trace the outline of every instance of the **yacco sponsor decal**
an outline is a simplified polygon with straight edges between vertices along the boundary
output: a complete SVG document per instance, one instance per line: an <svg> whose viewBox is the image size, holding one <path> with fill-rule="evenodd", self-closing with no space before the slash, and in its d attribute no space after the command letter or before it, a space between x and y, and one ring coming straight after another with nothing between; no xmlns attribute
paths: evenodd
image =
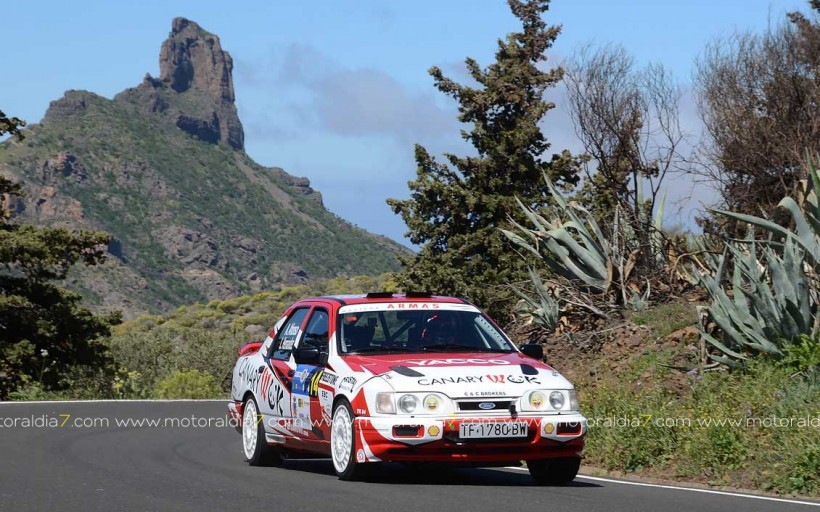
<svg viewBox="0 0 820 512"><path fill-rule="evenodd" d="M424 386L452 384L486 384L490 383L497 384L503 384L507 383L514 384L536 384L540 385L541 383L536 377L523 375L488 374L481 376L466 376L450 377L428 378L417 379L418 384Z"/></svg>
<svg viewBox="0 0 820 512"><path fill-rule="evenodd" d="M458 365L507 365L514 364L509 361L502 359L457 358L449 358L447 359L436 359L414 360L408 360L401 362L406 366L435 366Z"/></svg>
<svg viewBox="0 0 820 512"><path fill-rule="evenodd" d="M278 416L284 416L285 401L284 400L284 390L276 379L273 380L267 393L267 402L272 412Z"/></svg>
<svg viewBox="0 0 820 512"><path fill-rule="evenodd" d="M267 401L268 390L273 376L272 372L267 368L265 368L261 376L259 393L261 394L262 400Z"/></svg>
<svg viewBox="0 0 820 512"><path fill-rule="evenodd" d="M261 371L264 367L259 365L259 360L256 360L249 358L243 360L240 365L238 375L241 381L245 384L246 388L255 391L257 390L261 374L260 369Z"/></svg>
<svg viewBox="0 0 820 512"><path fill-rule="evenodd" d="M392 302L390 303L377 303L353 305L342 306L339 310L339 314L376 311L420 310L442 310L455 311L480 312L475 306L464 304L425 302Z"/></svg>

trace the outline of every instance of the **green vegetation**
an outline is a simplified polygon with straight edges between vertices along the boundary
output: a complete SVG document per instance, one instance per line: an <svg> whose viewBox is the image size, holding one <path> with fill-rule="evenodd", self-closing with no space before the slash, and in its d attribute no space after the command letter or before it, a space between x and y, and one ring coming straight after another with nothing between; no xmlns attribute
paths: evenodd
<svg viewBox="0 0 820 512"><path fill-rule="evenodd" d="M198 399L211 398L220 394L220 388L216 383L211 375L194 370L178 371L169 377L158 382L155 388L154 397L162 399Z"/></svg>
<svg viewBox="0 0 820 512"><path fill-rule="evenodd" d="M560 27L547 25L540 16L549 8L549 0L526 1L508 0L512 12L522 25L522 31L510 34L498 43L495 62L484 70L470 57L465 62L471 77L480 87L459 84L448 78L436 66L430 69L436 88L459 103L459 121L473 126L461 135L475 147L478 156L460 157L446 153L447 163L438 162L424 147L416 146L417 178L410 182L411 197L407 200L388 199L394 212L401 215L408 228L409 239L422 247L418 255L404 260L406 267L398 276L399 284L408 289L433 290L442 293L462 296L481 305L497 318L507 320L512 309L514 295L507 285L526 279L527 270L497 231L510 225L508 217L524 222L524 215L516 205L515 197L534 207L545 204L549 191L545 186L536 186L544 173L561 185L577 184L578 160L565 151L548 158L549 145L538 125L554 105L544 100L544 92L562 79L561 68L542 70L546 52L560 32Z"/></svg>
<svg viewBox="0 0 820 512"><path fill-rule="evenodd" d="M163 316L143 316L117 326L105 343L98 346L106 358L95 371L83 368L70 369L62 378L63 386L55 387L46 382L26 380L8 397L15 400L107 398L215 398L226 394L223 385L236 360L237 350L246 343L263 339L290 304L304 297L365 292L396 289L390 273L377 277L363 276L330 279L258 294L181 307Z"/></svg>
<svg viewBox="0 0 820 512"><path fill-rule="evenodd" d="M590 421L586 452L588 464L610 470L633 472L651 469L650 474L698 480L711 484L763 489L777 492L816 495L820 490L820 433L817 411L820 404L820 375L815 371L810 377L795 379L792 370L764 360L750 365L744 372L710 372L688 376L688 386L681 391L670 389L662 383L673 371L657 365L650 369L654 375L653 386L636 387L634 378L619 382L615 374L610 381L593 385L577 382L583 411Z"/></svg>
<svg viewBox="0 0 820 512"><path fill-rule="evenodd" d="M5 399L11 391L36 384L49 389L59 389L66 386L64 378L72 368L91 369L105 362L106 356L101 339L109 334L111 326L119 322L119 315L96 316L80 305L81 296L56 285L74 264L97 265L104 257L103 248L108 241L108 235L100 232L72 232L64 229L40 228L30 225L9 223L10 213L5 206L6 200L22 194L20 186L0 175L0 399ZM0 136L7 131L22 138L16 127L23 124L14 118L10 125L1 113Z"/></svg>
<svg viewBox="0 0 820 512"><path fill-rule="evenodd" d="M0 109L0 135L5 134L9 134L20 139L23 137L19 128L25 127L26 122L16 117L9 118Z"/></svg>
<svg viewBox="0 0 820 512"><path fill-rule="evenodd" d="M770 234L770 238L759 241L754 239L754 230L750 226L748 240L727 242L725 252L708 271L700 273L700 281L712 299L712 305L698 309L719 328L719 334L715 334L708 323L701 325L701 336L721 354L709 356L714 360L725 364L738 365L750 355L764 353L782 357L782 345L793 343L802 335L810 339L820 334L820 212L820 175L809 159L807 184L802 192L802 206L789 196L778 204L791 215L794 231L769 220L732 212L719 212L722 215L764 230ZM729 264L733 268L731 286L723 283Z"/></svg>
<svg viewBox="0 0 820 512"><path fill-rule="evenodd" d="M368 276L340 277L261 293L181 307L164 315L143 315L116 328L115 337L124 337L134 333L147 332L160 327L182 331L202 329L229 336L240 336L249 331L259 334L268 331L281 316L287 306L300 299L311 296L334 295L353 293L364 293L374 291L391 291L397 289L391 273L375 277Z"/></svg>
<svg viewBox="0 0 820 512"><path fill-rule="evenodd" d="M651 329L655 337L659 338L663 338L679 330L688 326L695 326L697 318L696 312L692 304L685 302L674 301L657 305L642 311L634 312L630 317L630 321L636 325L646 325Z"/></svg>

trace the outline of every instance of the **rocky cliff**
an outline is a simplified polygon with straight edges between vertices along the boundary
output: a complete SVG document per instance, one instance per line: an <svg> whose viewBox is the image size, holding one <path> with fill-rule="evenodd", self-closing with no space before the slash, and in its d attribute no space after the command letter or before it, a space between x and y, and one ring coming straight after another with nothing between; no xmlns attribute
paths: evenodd
<svg viewBox="0 0 820 512"><path fill-rule="evenodd" d="M407 251L394 242L356 228L325 209L320 194L311 188L309 179L290 175L282 169L259 166L244 151L244 133L235 107L231 56L221 48L220 39L186 18L176 18L160 53L160 77L146 76L140 85L126 90L110 100L86 91L67 91L61 99L52 102L41 124L31 126L23 143L12 139L0 144L0 172L24 183L27 196L7 202L19 221L78 229L100 229L112 234L108 262L100 268L77 270L69 284L102 309L122 308L129 317L144 311L158 312L184 304L332 276L379 273L398 268L397 254Z"/></svg>

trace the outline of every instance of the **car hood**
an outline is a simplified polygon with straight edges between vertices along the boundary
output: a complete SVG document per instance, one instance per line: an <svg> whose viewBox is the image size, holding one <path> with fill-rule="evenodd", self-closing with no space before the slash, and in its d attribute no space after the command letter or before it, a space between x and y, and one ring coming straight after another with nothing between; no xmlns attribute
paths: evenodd
<svg viewBox="0 0 820 512"><path fill-rule="evenodd" d="M383 377L396 391L440 391L452 397L518 396L525 391L533 388L552 389L569 389L573 387L565 378L548 365L518 353L448 353L435 354L350 355L345 357L345 362L355 371L363 371Z"/></svg>

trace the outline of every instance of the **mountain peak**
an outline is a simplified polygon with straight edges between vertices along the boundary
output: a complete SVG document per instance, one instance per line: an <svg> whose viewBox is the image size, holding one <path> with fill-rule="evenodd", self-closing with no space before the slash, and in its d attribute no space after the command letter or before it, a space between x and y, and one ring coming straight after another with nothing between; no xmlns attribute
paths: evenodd
<svg viewBox="0 0 820 512"><path fill-rule="evenodd" d="M192 120L189 114L179 127L184 130L189 126L208 125L218 140L240 150L244 148L244 132L236 110L234 89L232 77L233 63L230 54L222 49L219 38L201 27L195 22L181 17L173 19L171 32L162 45L160 55L160 80L178 93L186 93L190 91L206 100L210 100L213 115L199 116L204 118Z"/></svg>

